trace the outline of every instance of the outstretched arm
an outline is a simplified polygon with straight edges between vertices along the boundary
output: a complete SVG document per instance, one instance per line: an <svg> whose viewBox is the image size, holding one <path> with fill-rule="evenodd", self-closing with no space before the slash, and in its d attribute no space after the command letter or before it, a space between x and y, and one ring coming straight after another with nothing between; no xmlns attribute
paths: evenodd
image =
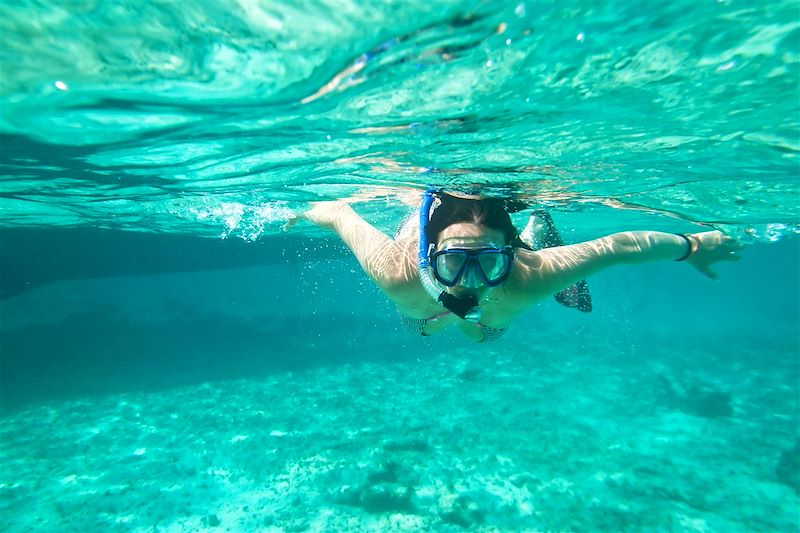
<svg viewBox="0 0 800 533"><path fill-rule="evenodd" d="M301 217L321 227L334 230L353 253L364 271L390 298L395 299L402 296L403 288L417 273L408 249L407 243L396 242L361 218L347 203L338 201L313 203L311 209L299 215L298 219L291 220L286 227L290 227Z"/></svg>
<svg viewBox="0 0 800 533"><path fill-rule="evenodd" d="M679 235L648 231L615 233L602 238L573 245L545 249L534 252L521 251L508 287L525 300L534 301L564 289L573 283L605 268L620 264L634 264L685 258L686 262L710 278L718 277L709 267L719 261L734 261L740 259L736 252L743 247L731 238L718 231L690 234L685 238Z"/></svg>

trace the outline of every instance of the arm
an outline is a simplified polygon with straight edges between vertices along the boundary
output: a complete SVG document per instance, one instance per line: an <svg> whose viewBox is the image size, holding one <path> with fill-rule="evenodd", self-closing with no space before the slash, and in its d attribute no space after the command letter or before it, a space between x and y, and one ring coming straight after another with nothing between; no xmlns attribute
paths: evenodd
<svg viewBox="0 0 800 533"><path fill-rule="evenodd" d="M621 264L635 264L659 261L678 260L690 253L686 261L706 276L716 279L716 274L708 267L721 260L735 261L740 258L734 253L742 248L740 244L718 231L705 232L688 235L689 241L681 236L662 232L642 231L619 233L574 245L543 249L536 252L521 251L509 287L529 303L560 291L575 282L608 267Z"/></svg>
<svg viewBox="0 0 800 533"><path fill-rule="evenodd" d="M394 241L364 220L346 202L318 202L313 204L312 208L299 216L319 226L336 232L353 253L364 271L393 301L401 298L408 283L417 275L413 259L408 252L408 243ZM287 224L287 228L296 223L297 218Z"/></svg>

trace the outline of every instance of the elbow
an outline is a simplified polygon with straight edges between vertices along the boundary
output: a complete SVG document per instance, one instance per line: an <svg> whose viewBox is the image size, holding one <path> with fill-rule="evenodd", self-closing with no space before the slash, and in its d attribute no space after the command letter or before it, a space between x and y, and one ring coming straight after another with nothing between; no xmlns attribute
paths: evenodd
<svg viewBox="0 0 800 533"><path fill-rule="evenodd" d="M379 276L374 278L373 279L376 284L388 297L394 301L399 301L408 296L410 283L411 281L408 276L406 276L401 273L396 273L388 274L384 273Z"/></svg>
<svg viewBox="0 0 800 533"><path fill-rule="evenodd" d="M401 291L408 285L398 276L389 276L383 275L374 279L375 283L385 292L388 294L396 294Z"/></svg>
<svg viewBox="0 0 800 533"><path fill-rule="evenodd" d="M609 247L613 255L620 263L635 263L642 257L642 253L649 248L648 238L640 232L620 232L609 236Z"/></svg>

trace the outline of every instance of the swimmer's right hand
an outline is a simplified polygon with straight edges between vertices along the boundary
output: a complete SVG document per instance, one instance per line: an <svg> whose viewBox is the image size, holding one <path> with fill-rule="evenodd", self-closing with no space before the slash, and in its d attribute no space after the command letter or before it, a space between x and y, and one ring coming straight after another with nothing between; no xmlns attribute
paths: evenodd
<svg viewBox="0 0 800 533"><path fill-rule="evenodd" d="M324 228L332 228L335 222L337 215L344 209L349 208L348 203L341 201L325 201L321 202L313 202L310 209L304 212L297 214L286 222L283 227L283 231L287 231L296 224L299 220L304 219Z"/></svg>

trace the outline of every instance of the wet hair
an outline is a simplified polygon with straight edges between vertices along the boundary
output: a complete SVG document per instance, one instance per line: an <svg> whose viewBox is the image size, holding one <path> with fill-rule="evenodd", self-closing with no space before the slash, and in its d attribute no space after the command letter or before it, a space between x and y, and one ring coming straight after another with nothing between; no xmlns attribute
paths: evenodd
<svg viewBox="0 0 800 533"><path fill-rule="evenodd" d="M511 201L514 205L509 205L509 201L501 198L489 197L477 199L470 199L453 196L439 191L436 195L441 202L434 210L426 227L426 236L429 242L436 243L442 230L453 224L463 222L480 224L501 232L504 237L505 244L510 244L517 246L521 242L518 237L518 232L511 219L508 211L515 212L521 209L517 202Z"/></svg>

